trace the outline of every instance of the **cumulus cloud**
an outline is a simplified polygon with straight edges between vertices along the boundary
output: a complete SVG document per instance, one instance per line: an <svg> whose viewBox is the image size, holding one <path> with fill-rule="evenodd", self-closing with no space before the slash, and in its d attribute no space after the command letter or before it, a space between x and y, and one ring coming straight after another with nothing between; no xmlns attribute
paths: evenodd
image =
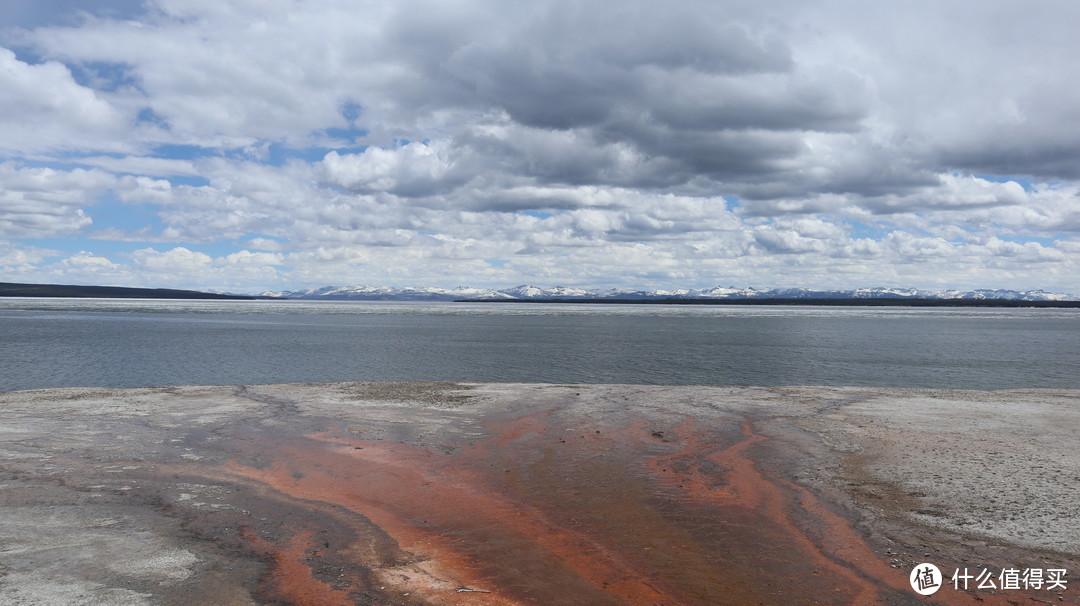
<svg viewBox="0 0 1080 606"><path fill-rule="evenodd" d="M37 265L47 259L59 255L57 251L50 250L32 246L20 246L9 240L0 240L0 265L8 274L18 276L32 273Z"/></svg>
<svg viewBox="0 0 1080 606"><path fill-rule="evenodd" d="M280 255L242 250L219 258L183 247L176 247L165 251L150 248L135 250L127 267L144 284L152 286L162 286L174 283L176 279L198 284L202 288L214 288L213 284L222 284L225 289L253 282L273 282L277 276L278 268L284 261Z"/></svg>
<svg viewBox="0 0 1080 606"><path fill-rule="evenodd" d="M49 168L28 168L9 163L0 163L0 237L19 238L38 238L69 234L86 228L93 222L82 207L92 205L97 196L115 185L116 177L102 171L78 169L67 171L56 170Z"/></svg>
<svg viewBox="0 0 1080 606"><path fill-rule="evenodd" d="M372 147L362 153L341 155L334 151L329 152L322 160L322 169L327 183L356 192L388 192L405 197L427 196L442 193L447 193L463 182L468 176L451 175L455 161L444 144L410 143L397 148L387 149Z"/></svg>
<svg viewBox="0 0 1080 606"><path fill-rule="evenodd" d="M843 287L882 281L912 287L943 279L952 285L1076 289L1075 235L1080 228L1080 100L1073 84L1080 76L1080 45L1073 31L1080 4L1052 1L1033 7L996 0L973 6L916 0L898 7L841 0L754 2L609 3L548 0L512 7L491 0L251 2L97 0L71 19L26 18L0 33L0 232L10 243L8 266L129 281L287 288L357 281L460 283L500 286L528 281L640 287L709 286L719 283ZM30 238L72 238L59 262L42 256ZM96 252L93 239L131 243L126 252ZM109 218L125 209L146 220L125 222Z"/></svg>
<svg viewBox="0 0 1080 606"><path fill-rule="evenodd" d="M21 155L30 152L74 149L121 150L128 146L119 139L126 126L126 115L98 92L77 83L68 67L54 60L33 65L20 60L12 50L0 47L0 150L9 155Z"/></svg>

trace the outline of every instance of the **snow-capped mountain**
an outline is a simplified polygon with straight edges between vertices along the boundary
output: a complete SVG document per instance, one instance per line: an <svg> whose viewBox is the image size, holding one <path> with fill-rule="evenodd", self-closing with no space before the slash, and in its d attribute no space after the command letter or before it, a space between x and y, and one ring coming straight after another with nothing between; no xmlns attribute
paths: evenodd
<svg viewBox="0 0 1080 606"><path fill-rule="evenodd" d="M579 288L561 286L557 286L548 288L543 288L530 285L523 285L498 291L513 298L527 299L528 298L567 298L594 297L598 296L597 292Z"/></svg>
<svg viewBox="0 0 1080 606"><path fill-rule="evenodd" d="M264 297L295 299L317 299L386 300L447 300L470 299L512 299L523 298L495 290L466 287L462 286L452 289L430 287L422 288L409 287L401 288L358 285L356 286L330 286L294 291L270 291L262 293Z"/></svg>
<svg viewBox="0 0 1080 606"><path fill-rule="evenodd" d="M413 287L359 286L331 286L295 291L269 291L261 294L265 297L295 299L405 300L421 300L502 299L506 300L559 299L687 299L691 298L738 299L780 298L785 299L914 298L937 299L993 299L1031 301L1054 301L1077 300L1075 296L1038 290L1017 291L1000 289L958 290L930 290L883 287L846 290L815 290L803 288L779 288L769 289L725 287L718 286L706 289L679 289L647 291L623 289L588 289L564 286L546 287L522 285L504 289L486 289L461 286L451 289L428 287Z"/></svg>

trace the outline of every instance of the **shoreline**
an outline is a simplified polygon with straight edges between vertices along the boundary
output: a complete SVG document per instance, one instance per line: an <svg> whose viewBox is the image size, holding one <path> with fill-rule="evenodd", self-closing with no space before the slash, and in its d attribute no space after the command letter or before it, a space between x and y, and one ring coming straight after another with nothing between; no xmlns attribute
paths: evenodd
<svg viewBox="0 0 1080 606"><path fill-rule="evenodd" d="M895 307L940 308L1046 308L1072 309L1080 308L1080 300L975 299L971 298L877 297L861 298L802 297L718 298L695 297L619 298L577 298L494 299L489 298L455 299L453 303L527 303L550 304L600 304L623 305L704 305L737 306L799 306L822 307Z"/></svg>
<svg viewBox="0 0 1080 606"><path fill-rule="evenodd" d="M1080 603L1080 581L1071 579L1065 591L943 589L926 599L911 591L907 574L920 562L936 563L949 578L955 569L1080 569L1080 476L1080 390L1026 389L988 392L847 387L735 387L457 383L333 383L213 387L35 390L0 394L3 478L0 489L0 600L7 604L253 604L277 601L327 604L670 604L759 603L1004 604L1024 602Z"/></svg>

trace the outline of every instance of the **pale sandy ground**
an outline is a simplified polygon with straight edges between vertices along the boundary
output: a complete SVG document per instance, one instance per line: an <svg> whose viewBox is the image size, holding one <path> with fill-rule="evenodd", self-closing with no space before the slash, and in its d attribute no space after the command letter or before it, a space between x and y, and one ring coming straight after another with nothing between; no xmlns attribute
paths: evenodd
<svg viewBox="0 0 1080 606"><path fill-rule="evenodd" d="M814 433L826 450L825 459L834 461L832 469L805 470L808 481L823 489L840 489L856 502L869 532L897 542L896 562L906 568L925 560L942 567L981 569L985 566L1068 568L1080 584L1077 562L1080 557L1080 390L1027 390L983 391L837 388L784 388L781 409L796 409L794 426ZM787 429L788 419L775 418L767 424L782 436ZM818 403L809 408L789 404L791 398ZM1066 594L1078 595L1078 586Z"/></svg>
<svg viewBox="0 0 1080 606"><path fill-rule="evenodd" d="M887 561L906 573L915 562L932 561L949 574L956 567L1013 566L1069 569L1069 589L1041 594L1047 603L1077 603L1080 592L1080 390L1022 390L994 392L802 387L780 388L404 384L305 385L41 390L0 394L0 605L255 604L254 582L266 567L256 559L235 557L234 529L222 528L219 542L204 527L196 536L186 525L192 513L244 508L221 484L193 482L183 474L184 465L211 465L227 455L214 449L215 440L240 424L307 430L323 418L344 420L354 434L393 440L394 424L409 424L413 441L432 448L481 437L484 428L469 425L479 412L525 410L551 398L600 424L606 415L641 416L654 424L689 417L746 418L773 444L776 455L761 464L852 510L856 526Z"/></svg>

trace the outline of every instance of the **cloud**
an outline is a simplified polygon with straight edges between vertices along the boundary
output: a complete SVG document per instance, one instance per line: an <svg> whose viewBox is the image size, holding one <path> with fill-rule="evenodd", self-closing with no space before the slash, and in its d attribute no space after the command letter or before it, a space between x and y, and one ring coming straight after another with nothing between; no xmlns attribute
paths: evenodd
<svg viewBox="0 0 1080 606"><path fill-rule="evenodd" d="M410 197L447 193L464 182L461 176L451 175L454 163L445 144L410 143L397 148L385 149L376 147L368 148L364 153L340 155L333 150L323 158L321 167L327 183L360 193L389 192L399 196Z"/></svg>
<svg viewBox="0 0 1080 606"><path fill-rule="evenodd" d="M666 90L665 98L689 91L682 89L709 82L719 83L712 92L722 92L740 80L723 80L720 76L787 72L792 67L788 49L781 41L764 36L753 25L734 22L720 11L698 3L691 12L635 1L613 10L590 3L552 2L534 5L531 10L510 13L498 29L473 32L474 40L453 50L445 66L449 75L474 91L478 100L506 110L514 121L532 127L562 129L587 126L603 127L626 108L633 113L646 108L641 93L656 94L673 72L686 71L691 78L677 78L681 90ZM734 122L745 127L747 118L735 117ZM700 105L688 97L688 104L695 109ZM743 88L744 97L751 92Z"/></svg>
<svg viewBox="0 0 1080 606"><path fill-rule="evenodd" d="M529 281L643 287L759 284L840 287L885 281L911 287L942 280L961 285L1073 289L1078 274L1069 254L1080 226L1080 100L1073 84L1080 76L1080 44L1071 27L1080 16L1076 3L1051 1L1033 8L996 0L971 6L915 0L901 7L841 0L750 2L611 3L547 0L512 7L489 0L394 3L337 0L249 2L152 0L141 6L99 0L63 20L25 14L0 36L0 232L20 268L148 283L223 284L292 288L353 281L465 283L498 286ZM30 251L63 249L61 262Z"/></svg>
<svg viewBox="0 0 1080 606"><path fill-rule="evenodd" d="M92 205L97 196L116 184L116 178L102 171L78 169L67 171L61 171L48 168L23 168L11 163L0 163L0 237L17 238L40 238L74 233L87 228L93 221L81 207Z"/></svg>
<svg viewBox="0 0 1080 606"><path fill-rule="evenodd" d="M173 177L182 176L191 177L200 176L200 173L192 161L186 160L161 158L142 156L125 156L121 157L107 156L78 157L77 164L99 168L114 173L156 177Z"/></svg>
<svg viewBox="0 0 1080 606"><path fill-rule="evenodd" d="M75 149L121 150L128 147L117 137L126 129L126 115L97 92L77 83L68 67L55 61L32 65L18 59L15 53L0 46L0 150L7 154L20 155L30 152Z"/></svg>
<svg viewBox="0 0 1080 606"><path fill-rule="evenodd" d="M214 288L213 284L222 284L221 288L231 288L248 283L272 283L278 276L278 267L284 263L281 255L243 250L221 257L215 257L183 247L176 247L162 252L152 248L140 249L133 252L128 266L140 283L150 286L166 286L173 283L178 279L197 284L202 288Z"/></svg>
<svg viewBox="0 0 1080 606"><path fill-rule="evenodd" d="M7 272L13 275L22 275L26 273L32 273L36 265L51 257L60 256L60 252L32 246L20 246L11 241L0 240L0 266Z"/></svg>

